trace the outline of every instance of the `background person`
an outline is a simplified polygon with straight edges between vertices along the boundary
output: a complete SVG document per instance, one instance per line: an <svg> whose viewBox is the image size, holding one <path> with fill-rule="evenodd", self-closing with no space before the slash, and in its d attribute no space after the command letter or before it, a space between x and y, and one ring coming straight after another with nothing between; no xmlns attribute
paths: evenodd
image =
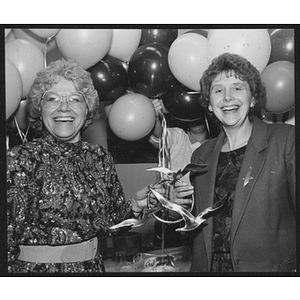
<svg viewBox="0 0 300 300"><path fill-rule="evenodd" d="M202 144L209 139L209 133L206 125L205 118L204 109L199 115L199 119L192 121L187 121L186 129L181 128L177 127L167 127L167 140L170 153L170 167L172 171L178 171L179 169L183 169L186 165L190 163L191 156L194 150L198 148ZM156 113L156 121L150 137L149 141L154 147L159 148L159 140L161 139L163 130L162 126L162 122L160 114L165 111L162 100L158 99L154 99L152 102L154 106ZM189 183L189 178L188 174L181 179Z"/></svg>
<svg viewBox="0 0 300 300"><path fill-rule="evenodd" d="M205 120L205 115L204 110L199 113L199 117L198 120L182 122L184 124L185 122L185 128L175 127L167 127L167 143L170 154L170 168L173 172L183 168L190 163L192 153L196 149L209 138L209 134ZM160 247L163 242L165 247L169 247L190 246L191 242L188 236L186 236L181 233L175 231L175 229L183 226L181 221L180 223L176 222L162 225L159 221L155 221L154 226L154 245ZM154 147L159 148L159 144L163 131L162 118L161 114L167 112L164 107L163 103L161 99L153 99L152 102L156 112L156 121L150 137L149 141ZM179 179L189 184L190 184L189 173Z"/></svg>

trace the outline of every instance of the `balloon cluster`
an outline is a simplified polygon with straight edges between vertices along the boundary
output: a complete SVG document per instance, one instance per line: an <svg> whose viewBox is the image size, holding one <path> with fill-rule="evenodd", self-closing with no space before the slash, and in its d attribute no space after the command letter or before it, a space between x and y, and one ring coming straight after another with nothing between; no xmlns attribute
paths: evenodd
<svg viewBox="0 0 300 300"><path fill-rule="evenodd" d="M151 99L159 97L163 99L165 105L170 113L179 119L190 120L197 118L197 101L200 89L199 81L203 73L215 57L225 52L235 53L245 57L258 69L266 86L267 96L266 111L279 114L291 110L294 105L294 29L203 29L187 30L165 29L25 29L5 29L6 79L6 119L18 112L19 101L24 100L37 73L48 63L61 57L74 60L90 72L101 101L110 107L107 111L109 123L114 133L123 139L131 141L141 139L151 131L155 120L155 116L151 107Z"/></svg>

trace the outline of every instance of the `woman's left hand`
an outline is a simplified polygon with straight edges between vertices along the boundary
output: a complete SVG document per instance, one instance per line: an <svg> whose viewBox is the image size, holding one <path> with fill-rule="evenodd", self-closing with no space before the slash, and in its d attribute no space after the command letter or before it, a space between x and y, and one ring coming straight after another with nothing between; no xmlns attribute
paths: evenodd
<svg viewBox="0 0 300 300"><path fill-rule="evenodd" d="M192 201L192 196L194 192L194 187L191 185L181 181L176 181L175 184L174 188L171 190L170 195L170 201L174 202L180 205L191 205L193 200Z"/></svg>
<svg viewBox="0 0 300 300"><path fill-rule="evenodd" d="M143 209L148 207L147 203L148 199L148 195L150 192L149 187L144 187L136 193L134 197L132 197L132 210L135 212L141 212ZM153 187L156 191L162 194L164 194L165 190L162 185L155 185L157 186ZM150 197L150 203L154 205L158 204L158 200L156 200L155 196L151 194Z"/></svg>
<svg viewBox="0 0 300 300"><path fill-rule="evenodd" d="M174 202L180 205L184 205L184 206L192 204L192 196L194 192L194 187L191 185L181 181L176 181L174 188L171 188L169 193L170 201ZM138 191L132 199L132 210L135 212L140 212L147 207L147 200L149 192L149 187L145 187ZM154 188L156 191L163 195L165 192L163 185L156 185ZM154 205L158 203L156 199L151 193L150 198L150 203Z"/></svg>

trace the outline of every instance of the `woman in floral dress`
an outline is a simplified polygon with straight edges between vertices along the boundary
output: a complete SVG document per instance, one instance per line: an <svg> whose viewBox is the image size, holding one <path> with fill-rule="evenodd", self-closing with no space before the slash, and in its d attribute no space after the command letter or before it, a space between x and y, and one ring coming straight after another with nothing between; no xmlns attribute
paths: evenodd
<svg viewBox="0 0 300 300"><path fill-rule="evenodd" d="M111 226L128 218L138 218L146 205L147 187L139 191L129 200L125 199L111 155L100 145L89 143L81 140L81 132L90 124L98 109L98 94L94 87L89 73L72 61L58 60L38 73L28 95L28 108L30 125L41 135L30 142L8 149L7 156L8 246L8 272L15 273L33 272L42 273L57 273L104 272L105 270L101 256L97 250L97 238L108 234ZM179 197L192 193L192 187L178 187Z"/></svg>

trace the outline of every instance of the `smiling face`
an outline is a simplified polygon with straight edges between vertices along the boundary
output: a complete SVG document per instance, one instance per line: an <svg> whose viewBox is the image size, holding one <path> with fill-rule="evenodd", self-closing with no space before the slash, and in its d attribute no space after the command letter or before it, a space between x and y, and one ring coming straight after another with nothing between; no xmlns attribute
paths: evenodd
<svg viewBox="0 0 300 300"><path fill-rule="evenodd" d="M76 142L80 140L80 131L84 124L86 119L87 111L87 107L85 103L82 108L71 108L68 103L65 97L63 100L55 107L48 107L45 104L45 99L42 100L41 114L43 122L47 130L51 134L56 138L68 142ZM71 93L76 91L74 83L63 78L51 88L51 90L61 96L66 96Z"/></svg>
<svg viewBox="0 0 300 300"><path fill-rule="evenodd" d="M235 127L240 126L244 124L245 120L248 120L248 116L250 105L254 104L254 100L251 93L249 84L248 83L237 78L233 72L229 75L223 72L216 77L212 83L210 89L210 101L209 110L213 112L218 119L222 122L223 126L228 127Z"/></svg>

